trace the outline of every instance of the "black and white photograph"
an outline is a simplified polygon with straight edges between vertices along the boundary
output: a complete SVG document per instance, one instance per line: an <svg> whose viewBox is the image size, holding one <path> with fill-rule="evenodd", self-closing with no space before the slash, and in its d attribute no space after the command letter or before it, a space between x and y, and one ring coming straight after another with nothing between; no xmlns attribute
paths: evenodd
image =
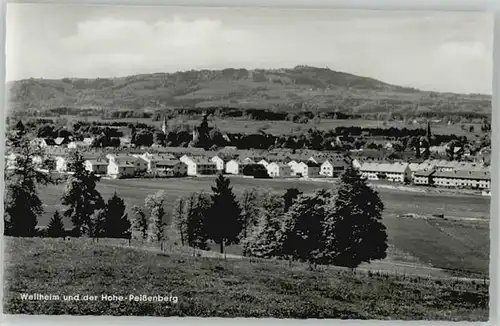
<svg viewBox="0 0 500 326"><path fill-rule="evenodd" d="M206 7L7 3L6 8L6 56L3 209L3 312L8 315L136 316L303 319L489 321L490 312L490 233L493 48L493 14L485 12L231 7Z"/></svg>

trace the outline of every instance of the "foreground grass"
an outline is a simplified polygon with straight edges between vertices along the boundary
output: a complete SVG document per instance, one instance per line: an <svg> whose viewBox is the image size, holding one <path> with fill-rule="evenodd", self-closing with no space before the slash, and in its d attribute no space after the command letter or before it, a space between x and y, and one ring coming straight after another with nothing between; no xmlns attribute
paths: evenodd
<svg viewBox="0 0 500 326"><path fill-rule="evenodd" d="M192 256L179 252L159 253L109 246L79 239L68 241L53 239L26 239L6 238L6 262L4 308L6 313L15 314L129 315L231 317L320 318L392 319L480 320L488 320L488 287L480 283L367 274L354 274L348 271L326 268L310 272L305 264L295 264L291 267L285 264L270 261L254 262L247 260L224 260ZM113 302L99 300L101 294L116 295L173 295L178 297L178 304L125 301ZM65 295L98 295L99 301L22 301L21 293L32 293Z"/></svg>

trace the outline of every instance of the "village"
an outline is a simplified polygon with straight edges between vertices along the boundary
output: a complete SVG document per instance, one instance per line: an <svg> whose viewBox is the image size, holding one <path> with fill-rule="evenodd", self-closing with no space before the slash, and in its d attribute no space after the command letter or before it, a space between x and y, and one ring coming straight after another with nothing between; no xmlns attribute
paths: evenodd
<svg viewBox="0 0 500 326"><path fill-rule="evenodd" d="M355 157L348 152L331 152L307 150L295 152L279 149L267 151L243 150L228 146L215 151L209 151L199 148L185 148L165 147L115 149L107 148L90 148L91 140L76 142L64 142L58 139L49 143L44 138L34 138L31 143L44 149L46 156L33 159L41 170L63 174L72 174L71 168L68 163L68 152L77 150L81 152L85 160L86 169L102 177L114 179L132 178L191 177L213 175L220 173L231 175L239 175L252 178L309 179L337 179L349 165L358 168L363 178L372 181L384 181L409 185L475 189L480 190L489 195L491 180L489 167L484 162L454 161L427 159L422 162L373 160ZM6 153L6 169L14 169L17 154L11 151Z"/></svg>

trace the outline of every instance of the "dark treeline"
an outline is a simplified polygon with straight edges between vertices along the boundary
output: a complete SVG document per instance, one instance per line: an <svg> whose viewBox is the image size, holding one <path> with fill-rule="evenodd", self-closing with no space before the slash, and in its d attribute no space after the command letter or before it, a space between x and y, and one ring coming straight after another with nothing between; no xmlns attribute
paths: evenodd
<svg viewBox="0 0 500 326"><path fill-rule="evenodd" d="M363 117L361 115L344 113L336 111L323 111L316 113L309 110L301 110L291 113L286 110L277 110L250 108L245 109L233 107L208 107L206 108L180 108L165 110L158 110L152 115L153 120L158 121L164 116L171 118L182 116L199 116L202 111L206 112L207 114L222 118L236 118L243 117L249 120L266 121L287 121L302 122L306 123L316 117L326 119L358 119Z"/></svg>
<svg viewBox="0 0 500 326"><path fill-rule="evenodd" d="M155 126L142 123L107 122L95 122L77 121L72 123L69 127L62 122L48 123L48 119L36 119L25 124L30 132L38 137L54 139L60 137L78 141L90 136L96 138L91 146L98 147L117 147L124 144L120 143L119 137L130 136L130 144L137 147L155 144L161 146L184 147L201 147L207 149L229 146L233 146L239 149L268 149L279 148L325 150L343 150L381 147L380 141L396 141L395 151L401 151L415 147L415 140L426 136L426 130L390 127L391 128L367 128L351 126L347 127L340 126L330 130L320 130L316 128L311 128L284 135L276 135L268 134L263 130L257 133L248 134L236 133L224 133L216 128L206 127L196 142L193 142L193 127L186 124L169 124L166 135ZM429 146L438 146L455 140L464 146L468 141L466 137L453 134L444 135L434 134L429 141ZM490 129L489 125L482 125L482 131Z"/></svg>

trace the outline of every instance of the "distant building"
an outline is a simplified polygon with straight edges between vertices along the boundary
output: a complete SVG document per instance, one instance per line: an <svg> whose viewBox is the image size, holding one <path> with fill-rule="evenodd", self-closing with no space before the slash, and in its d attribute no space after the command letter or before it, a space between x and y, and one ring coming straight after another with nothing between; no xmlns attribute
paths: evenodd
<svg viewBox="0 0 500 326"><path fill-rule="evenodd" d="M178 160L166 159L162 160L158 160L156 164L155 172L159 174L163 174L167 176L178 177L186 176L187 174L187 170L188 168L186 164Z"/></svg>
<svg viewBox="0 0 500 326"><path fill-rule="evenodd" d="M11 170L15 168L16 166L17 156L15 153L11 153L5 156L5 165L7 170Z"/></svg>
<svg viewBox="0 0 500 326"><path fill-rule="evenodd" d="M131 142L131 138L129 137L119 137L120 142L120 146L127 147L131 147L132 143Z"/></svg>
<svg viewBox="0 0 500 326"><path fill-rule="evenodd" d="M106 157L110 163L115 163L116 166L123 166L128 174L128 165L134 165L134 173L140 173L148 171L148 163L141 157L136 157L131 155L121 154L107 154Z"/></svg>
<svg viewBox="0 0 500 326"><path fill-rule="evenodd" d="M112 161L110 160L107 167L107 173L109 177L114 178L131 177L135 175L136 171L135 160L114 160Z"/></svg>
<svg viewBox="0 0 500 326"><path fill-rule="evenodd" d="M224 171L224 167L225 163L223 159L220 157L216 155L210 159L212 162L216 164L216 167L217 171Z"/></svg>
<svg viewBox="0 0 500 326"><path fill-rule="evenodd" d="M286 164L274 162L269 164L267 168L268 174L271 177L291 177L292 173L291 167Z"/></svg>
<svg viewBox="0 0 500 326"><path fill-rule="evenodd" d="M294 176L302 176L303 174L303 166L300 164L301 162L294 160L291 161L286 164L291 167L291 175Z"/></svg>
<svg viewBox="0 0 500 326"><path fill-rule="evenodd" d="M86 160L85 163L85 169L88 171L93 172L100 175L104 174L108 174L107 173L108 162L104 160Z"/></svg>
<svg viewBox="0 0 500 326"><path fill-rule="evenodd" d="M382 163L366 162L361 164L360 170L362 177L371 180L386 180L394 182L402 182L409 181L411 176L411 172L408 163Z"/></svg>
<svg viewBox="0 0 500 326"><path fill-rule="evenodd" d="M146 171L151 172L155 172L157 167L158 162L164 160L178 160L173 155L168 153L158 154L151 154L147 152L146 153L140 154L133 154L134 157L136 157L140 158L146 162Z"/></svg>
<svg viewBox="0 0 500 326"><path fill-rule="evenodd" d="M54 139L54 144L57 146L61 146L67 143L68 142L67 138L63 137L58 137Z"/></svg>
<svg viewBox="0 0 500 326"><path fill-rule="evenodd" d="M30 143L33 146L39 147L41 148L45 148L53 144L53 140L52 140L48 138L39 138L39 137L31 140Z"/></svg>
<svg viewBox="0 0 500 326"><path fill-rule="evenodd" d="M451 172L447 171L437 171L433 176L433 182L436 186L449 187L466 187L476 189L487 189L491 188L491 177L489 171L472 171L456 170Z"/></svg>
<svg viewBox="0 0 500 326"><path fill-rule="evenodd" d="M68 143L67 148L69 149L73 149L87 147L91 146L87 143L88 142L83 141L72 141Z"/></svg>
<svg viewBox="0 0 500 326"><path fill-rule="evenodd" d="M216 174L217 172L216 164L207 159L203 157L192 157L187 155L183 155L179 160L187 165L187 174L190 176L203 175L207 175Z"/></svg>
<svg viewBox="0 0 500 326"><path fill-rule="evenodd" d="M67 164L67 160L65 156L57 156L55 157L56 167L56 171L60 173L66 172L68 169Z"/></svg>
<svg viewBox="0 0 500 326"><path fill-rule="evenodd" d="M264 159L260 159L262 160L258 161L258 164L263 165L267 170L267 167L270 163Z"/></svg>
<svg viewBox="0 0 500 326"><path fill-rule="evenodd" d="M347 159L342 157L342 158L336 157L338 158L331 158L319 161L321 165L320 170L320 175L328 177L339 177L347 168L350 164Z"/></svg>
<svg viewBox="0 0 500 326"><path fill-rule="evenodd" d="M412 173L412 179L414 184L417 185L431 185L433 182L432 178L434 173L437 171L431 169L429 170L420 170L413 172Z"/></svg>
<svg viewBox="0 0 500 326"><path fill-rule="evenodd" d="M235 175L242 174L243 169L246 164L236 159L235 159L228 161L226 164L225 171L227 174L231 174Z"/></svg>
<svg viewBox="0 0 500 326"><path fill-rule="evenodd" d="M250 157L247 157L241 162L246 163L256 163L254 159Z"/></svg>
<svg viewBox="0 0 500 326"><path fill-rule="evenodd" d="M357 159L353 159L351 164L352 164L353 167L357 169L360 169L363 163L361 160Z"/></svg>
<svg viewBox="0 0 500 326"><path fill-rule="evenodd" d="M302 168L302 176L308 178L316 178L320 176L320 174L321 164L315 162L310 161L299 163Z"/></svg>

